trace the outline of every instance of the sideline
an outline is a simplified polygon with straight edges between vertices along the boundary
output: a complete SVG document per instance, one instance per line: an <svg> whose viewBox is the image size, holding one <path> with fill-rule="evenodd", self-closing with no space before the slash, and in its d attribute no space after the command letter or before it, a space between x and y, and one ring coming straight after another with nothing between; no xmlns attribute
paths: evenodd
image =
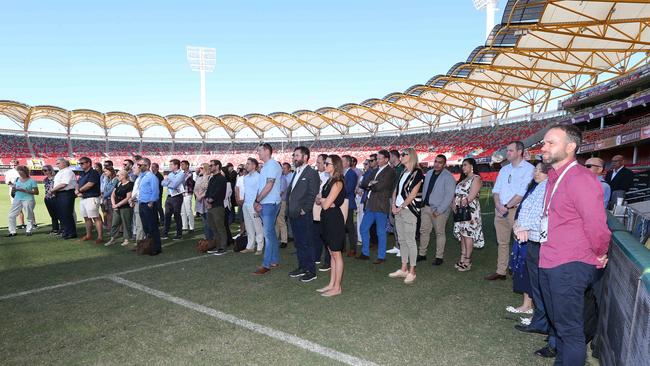
<svg viewBox="0 0 650 366"><path fill-rule="evenodd" d="M278 330L239 318L235 316L183 299L161 291L150 288L138 283L127 280L117 276L108 276L109 280L140 291L161 299L165 300L212 317L241 327L293 345L303 349L329 358L345 364L355 366L359 365L377 366L373 362L343 353L335 350Z"/></svg>
<svg viewBox="0 0 650 366"><path fill-rule="evenodd" d="M41 292L80 284L84 283L108 278L112 276L118 276L143 271L186 262L192 261L203 258L209 257L207 254L202 256L192 257L179 260L162 263L133 269L110 274L92 277L75 281L67 282L48 286L9 294L0 296L0 300L5 300Z"/></svg>

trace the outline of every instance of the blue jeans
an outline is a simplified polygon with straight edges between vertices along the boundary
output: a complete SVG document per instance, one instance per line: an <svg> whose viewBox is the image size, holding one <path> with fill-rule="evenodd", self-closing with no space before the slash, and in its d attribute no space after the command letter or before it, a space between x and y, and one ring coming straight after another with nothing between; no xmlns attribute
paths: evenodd
<svg viewBox="0 0 650 366"><path fill-rule="evenodd" d="M556 348L556 339L550 330L550 327L542 295L539 279L539 263L540 243L529 241L526 256L526 264L531 286L531 293L530 295L534 304L534 313L529 328L543 331L549 333L548 345L553 348Z"/></svg>
<svg viewBox="0 0 650 366"><path fill-rule="evenodd" d="M315 273L315 263L313 243L310 233L314 231L313 219L312 214L306 214L295 218L290 218L289 221L292 228L294 228L294 240L299 268L308 272Z"/></svg>
<svg viewBox="0 0 650 366"><path fill-rule="evenodd" d="M214 238L214 234L210 228L208 223L207 212L205 213L201 213L200 215L202 220L203 226L204 236L206 240L213 240Z"/></svg>
<svg viewBox="0 0 650 366"><path fill-rule="evenodd" d="M262 207L260 215L262 222L265 241L265 247L263 261L263 267L268 269L271 268L271 264L279 264L279 244L275 229L275 225L278 213L280 208L280 204L262 204Z"/></svg>
<svg viewBox="0 0 650 366"><path fill-rule="evenodd" d="M370 233L370 229L373 224L376 224L376 231L378 239L378 249L377 258L382 260L385 259L387 235L386 232L386 226L388 219L387 213L381 212L376 212L368 210L364 214L360 228L362 240L362 254L368 256L369 256Z"/></svg>
<svg viewBox="0 0 650 366"><path fill-rule="evenodd" d="M557 356L555 360L555 365L584 365L586 357L584 326L584 295L586 290L594 281L596 274L596 267L582 262L571 262L552 268L540 268L540 282L544 304L548 314L551 326L557 338Z"/></svg>
<svg viewBox="0 0 650 366"><path fill-rule="evenodd" d="M153 251L161 251L161 241L158 222L158 210L157 208L158 202L153 202L153 207L149 207L148 203L141 202L139 205L139 213L141 220L144 232L147 238L151 239L153 243Z"/></svg>

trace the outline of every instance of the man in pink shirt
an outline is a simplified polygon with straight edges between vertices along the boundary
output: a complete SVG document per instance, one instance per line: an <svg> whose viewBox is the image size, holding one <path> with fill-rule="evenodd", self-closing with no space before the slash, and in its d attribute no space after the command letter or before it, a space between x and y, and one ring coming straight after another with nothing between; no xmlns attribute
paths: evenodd
<svg viewBox="0 0 650 366"><path fill-rule="evenodd" d="M557 354L555 365L584 365L586 354L583 317L584 293L595 282L598 268L603 268L607 262L607 253L611 235L606 223L606 215L603 206L603 191L600 183L588 169L576 163L575 157L577 148L581 145L581 133L574 125L558 125L551 128L545 135L542 151L544 162L553 164L549 174L542 220L542 230L547 227L547 238L541 240L540 261L540 285L544 302L552 327L552 331L557 337Z"/></svg>

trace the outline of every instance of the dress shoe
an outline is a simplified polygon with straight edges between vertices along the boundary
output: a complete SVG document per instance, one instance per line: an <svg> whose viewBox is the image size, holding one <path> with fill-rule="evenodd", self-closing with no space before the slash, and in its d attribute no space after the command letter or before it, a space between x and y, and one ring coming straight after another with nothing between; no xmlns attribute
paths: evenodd
<svg viewBox="0 0 650 366"><path fill-rule="evenodd" d="M556 349L547 346L535 351L535 355L545 358L552 358L556 357L557 354Z"/></svg>
<svg viewBox="0 0 650 366"><path fill-rule="evenodd" d="M356 258L356 259L361 260L368 260L369 258L369 256L362 254L357 257Z"/></svg>
<svg viewBox="0 0 650 366"><path fill-rule="evenodd" d="M386 261L383 259L377 259L371 263L375 264L382 264Z"/></svg>
<svg viewBox="0 0 650 366"><path fill-rule="evenodd" d="M435 258L433 262L432 261L432 265L437 266L442 265L443 263L443 259L441 258Z"/></svg>
<svg viewBox="0 0 650 366"><path fill-rule="evenodd" d="M546 335L549 333L542 330L533 328L531 328L531 327L519 324L518 324L513 327L517 330L526 333L532 333Z"/></svg>
<svg viewBox="0 0 650 366"><path fill-rule="evenodd" d="M422 256L423 255L417 255L416 263L417 262L426 261L427 257L426 255Z"/></svg>
<svg viewBox="0 0 650 366"><path fill-rule="evenodd" d="M253 271L253 275L264 275L269 272L271 270L265 267L259 267L254 273Z"/></svg>
<svg viewBox="0 0 650 366"><path fill-rule="evenodd" d="M502 275L495 272L496 273L492 273L484 277L484 279L489 281L500 280L504 280L506 279L506 275Z"/></svg>
<svg viewBox="0 0 650 366"><path fill-rule="evenodd" d="M88 236L85 236L80 239L78 240L81 241L88 241L92 240L92 237Z"/></svg>

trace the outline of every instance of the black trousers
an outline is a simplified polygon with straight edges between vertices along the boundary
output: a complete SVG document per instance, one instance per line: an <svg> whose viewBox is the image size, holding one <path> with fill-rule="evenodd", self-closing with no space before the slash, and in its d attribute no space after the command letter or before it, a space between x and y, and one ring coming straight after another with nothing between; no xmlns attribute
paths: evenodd
<svg viewBox="0 0 650 366"><path fill-rule="evenodd" d="M163 224L164 224L165 220L165 217L164 210L161 204L156 204L157 212L158 225ZM162 195L161 195L158 202L162 202Z"/></svg>
<svg viewBox="0 0 650 366"><path fill-rule="evenodd" d="M156 201L157 202L153 202L153 207L149 207L148 203L143 202L139 203L139 213L143 228L143 230L147 238L151 239L153 244L153 252L161 252L161 239L159 230L159 226L157 222L157 206L160 204Z"/></svg>
<svg viewBox="0 0 650 366"><path fill-rule="evenodd" d="M347 219L345 223L345 228L347 233L348 243L348 251L356 251L356 246L358 241L357 230L354 220L355 214L355 209L348 209Z"/></svg>
<svg viewBox="0 0 650 366"><path fill-rule="evenodd" d="M168 196L165 202L164 230L163 231L164 235L168 235L171 223L172 214L173 216L176 227L176 235L180 237L182 234L182 228L181 209L183 201L183 196L184 195L180 194L172 197Z"/></svg>
<svg viewBox="0 0 650 366"><path fill-rule="evenodd" d="M76 237L77 235L76 226L74 220L74 203L76 197L73 190L57 191L56 198L56 206L57 215L61 223L64 237Z"/></svg>
<svg viewBox="0 0 650 366"><path fill-rule="evenodd" d="M60 229L59 220L57 212L56 196L51 198L45 198L44 201L46 207L49 215L51 219L51 223L52 231L58 232Z"/></svg>

